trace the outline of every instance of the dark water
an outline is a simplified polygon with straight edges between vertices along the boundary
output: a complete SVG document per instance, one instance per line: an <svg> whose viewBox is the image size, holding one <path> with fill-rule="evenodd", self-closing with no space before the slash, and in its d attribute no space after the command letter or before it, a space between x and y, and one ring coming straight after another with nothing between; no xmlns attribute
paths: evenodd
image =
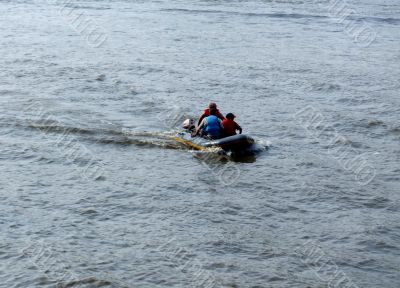
<svg viewBox="0 0 400 288"><path fill-rule="evenodd" d="M400 287L399 167L400 113L399 99L400 77L400 6L398 1L291 1L0 1L0 146L0 228L0 287L199 287ZM260 145L270 145L269 149L249 158L234 159L186 150L170 139L182 115L197 117L210 101L216 101L223 113L234 112L245 133L254 136Z"/></svg>

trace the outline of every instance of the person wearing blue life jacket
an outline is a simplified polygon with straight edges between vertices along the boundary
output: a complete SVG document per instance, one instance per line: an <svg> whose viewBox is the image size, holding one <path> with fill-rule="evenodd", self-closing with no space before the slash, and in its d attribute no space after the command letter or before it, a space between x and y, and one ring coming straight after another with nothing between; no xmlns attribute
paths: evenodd
<svg viewBox="0 0 400 288"><path fill-rule="evenodd" d="M204 118L196 129L193 135L194 136L199 135L201 131L201 136L207 136L212 139L217 139L221 137L223 132L223 126L221 121L217 116L215 111L211 110L210 115Z"/></svg>

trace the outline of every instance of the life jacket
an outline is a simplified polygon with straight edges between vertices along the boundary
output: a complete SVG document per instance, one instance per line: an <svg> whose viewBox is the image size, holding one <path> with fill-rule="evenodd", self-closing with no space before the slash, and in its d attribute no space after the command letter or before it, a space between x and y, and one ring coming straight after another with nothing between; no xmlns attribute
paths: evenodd
<svg viewBox="0 0 400 288"><path fill-rule="evenodd" d="M211 116L206 117L206 123L205 127L203 131L207 134L211 135L212 136L218 136L220 135L222 131L220 123L218 117L214 115L209 115Z"/></svg>
<svg viewBox="0 0 400 288"><path fill-rule="evenodd" d="M222 124L224 128L224 135L227 136L231 136L236 135L236 130L238 126L238 124L234 121L230 119L226 119L222 121Z"/></svg>
<svg viewBox="0 0 400 288"><path fill-rule="evenodd" d="M208 108L204 110L203 115L206 117L210 116L210 113Z"/></svg>
<svg viewBox="0 0 400 288"><path fill-rule="evenodd" d="M223 120L226 118L220 113L219 109L216 109L216 115L219 119ZM210 116L210 111L208 107L207 109L205 109L202 116L206 117Z"/></svg>

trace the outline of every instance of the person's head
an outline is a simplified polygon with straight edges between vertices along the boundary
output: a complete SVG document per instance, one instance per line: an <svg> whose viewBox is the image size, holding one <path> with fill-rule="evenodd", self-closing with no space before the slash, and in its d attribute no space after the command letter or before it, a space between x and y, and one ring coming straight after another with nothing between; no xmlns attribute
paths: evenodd
<svg viewBox="0 0 400 288"><path fill-rule="evenodd" d="M226 119L234 120L235 116L236 117L233 113L229 113L227 114L226 115Z"/></svg>
<svg viewBox="0 0 400 288"><path fill-rule="evenodd" d="M209 104L209 109L210 113L212 111L217 111L217 107L216 103L212 102Z"/></svg>

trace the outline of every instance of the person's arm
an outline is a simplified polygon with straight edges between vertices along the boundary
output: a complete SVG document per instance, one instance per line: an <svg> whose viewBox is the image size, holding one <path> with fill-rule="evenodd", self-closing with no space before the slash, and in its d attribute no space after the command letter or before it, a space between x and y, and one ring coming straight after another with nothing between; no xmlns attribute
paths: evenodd
<svg viewBox="0 0 400 288"><path fill-rule="evenodd" d="M239 134L242 134L242 130L241 126L236 123L236 127L237 125L236 130L239 130Z"/></svg>
<svg viewBox="0 0 400 288"><path fill-rule="evenodd" d="M199 125L197 127L192 135L193 137L199 134L200 129L204 126L205 122L205 119L203 119Z"/></svg>
<svg viewBox="0 0 400 288"><path fill-rule="evenodd" d="M202 120L207 116L203 113L200 117L197 124L200 125L200 124L202 121Z"/></svg>

